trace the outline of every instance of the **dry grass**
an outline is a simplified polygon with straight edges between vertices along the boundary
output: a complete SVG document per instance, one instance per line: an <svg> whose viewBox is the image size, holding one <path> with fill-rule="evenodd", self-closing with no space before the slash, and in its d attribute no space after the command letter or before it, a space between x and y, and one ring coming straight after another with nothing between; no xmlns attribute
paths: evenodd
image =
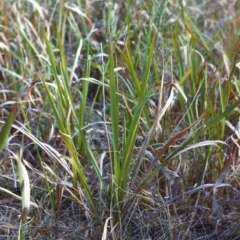
<svg viewBox="0 0 240 240"><path fill-rule="evenodd" d="M22 1L2 1L0 8L0 114L1 126L17 102L17 114L10 134L1 155L0 168L0 239L179 239L240 239L239 141L240 137L239 120L240 87L239 82L239 15L240 7L238 1L180 1L137 0L133 1L35 1L26 0ZM30 181L30 207L29 215L23 213L23 188L20 184L20 172L16 159L20 159Z"/></svg>

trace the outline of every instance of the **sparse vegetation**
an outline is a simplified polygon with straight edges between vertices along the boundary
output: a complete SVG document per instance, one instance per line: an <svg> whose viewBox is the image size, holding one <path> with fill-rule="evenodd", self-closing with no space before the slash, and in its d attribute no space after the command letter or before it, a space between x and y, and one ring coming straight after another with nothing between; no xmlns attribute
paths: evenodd
<svg viewBox="0 0 240 240"><path fill-rule="evenodd" d="M240 97L239 70L240 57L239 20L240 4L235 0L210 1L142 0L71 1L3 0L0 9L0 76L1 148L0 171L0 239L157 239L240 239L240 225L239 150L240 132L239 111Z"/></svg>

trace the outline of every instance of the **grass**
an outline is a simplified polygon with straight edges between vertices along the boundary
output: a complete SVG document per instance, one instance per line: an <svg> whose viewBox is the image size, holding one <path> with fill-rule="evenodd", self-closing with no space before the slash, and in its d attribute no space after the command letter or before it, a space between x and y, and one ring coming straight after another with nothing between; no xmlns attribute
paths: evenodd
<svg viewBox="0 0 240 240"><path fill-rule="evenodd" d="M2 53L0 57L1 95L1 141L0 200L1 204L0 237L6 239L203 239L238 239L240 234L239 215L239 108L239 54L238 22L239 4L233 1L219 3L192 1L150 1L146 0L132 1L36 1L25 0L21 1L3 1L0 10L0 47Z"/></svg>

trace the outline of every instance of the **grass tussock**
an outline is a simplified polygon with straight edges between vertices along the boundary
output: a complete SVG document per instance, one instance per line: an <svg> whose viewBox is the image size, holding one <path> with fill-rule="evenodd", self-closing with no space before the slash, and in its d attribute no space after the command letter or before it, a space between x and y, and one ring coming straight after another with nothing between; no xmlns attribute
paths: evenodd
<svg viewBox="0 0 240 240"><path fill-rule="evenodd" d="M0 238L9 239L213 239L239 239L240 232L239 145L240 141L239 118L240 91L239 78L239 16L240 6L238 1L167 1L149 0L125 1L57 1L2 1L0 8L0 77L1 151L0 174L0 227Z"/></svg>

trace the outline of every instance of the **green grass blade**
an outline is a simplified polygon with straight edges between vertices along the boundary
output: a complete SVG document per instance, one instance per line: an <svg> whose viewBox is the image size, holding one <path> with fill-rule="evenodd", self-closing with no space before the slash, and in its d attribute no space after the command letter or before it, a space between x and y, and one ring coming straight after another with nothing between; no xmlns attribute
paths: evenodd
<svg viewBox="0 0 240 240"><path fill-rule="evenodd" d="M149 43L147 45L146 55L147 55L146 61L144 65L145 65L143 75L141 79L141 92L140 99L143 99L145 95L147 87L148 87L149 75L151 67L153 56L155 44L155 34L151 32L150 31Z"/></svg>
<svg viewBox="0 0 240 240"><path fill-rule="evenodd" d="M56 93L58 101L59 109L59 115L61 119L65 119L66 115L65 112L67 108L67 99L65 99L66 95L64 93L63 85L60 80L58 74L57 65L57 61L54 55L53 48L46 35L45 38L45 39L47 50L50 65L51 73L53 74L53 78L56 85Z"/></svg>
<svg viewBox="0 0 240 240"><path fill-rule="evenodd" d="M136 89L137 95L138 96L140 96L141 92L141 86L140 81L137 75L133 62L131 57L132 55L130 51L130 47L129 49L128 46L125 46L125 55L122 51L118 49L119 53L120 53L122 58L126 64L127 67L134 83Z"/></svg>
<svg viewBox="0 0 240 240"><path fill-rule="evenodd" d="M0 131L0 152L1 152L7 140L11 130L11 128L15 118L17 110L17 105L15 105L11 111L8 117L5 122L5 123L2 127Z"/></svg>
<svg viewBox="0 0 240 240"><path fill-rule="evenodd" d="M111 41L110 43L110 60L109 64L110 82L109 87L110 85L110 109L112 133L113 149L114 172L116 180L116 183L119 184L120 182L120 164L119 143L119 101L117 93L117 88L114 70L113 48Z"/></svg>
<svg viewBox="0 0 240 240"><path fill-rule="evenodd" d="M123 160L123 165L121 169L122 170L121 175L121 187L122 189L126 189L129 180L130 174L130 170L133 158L133 151L135 146L137 134L139 129L139 123L141 114L149 97L150 96L146 96L143 100L139 102L133 114L130 124L128 132L126 138L126 142L124 147Z"/></svg>
<svg viewBox="0 0 240 240"><path fill-rule="evenodd" d="M184 74L184 63L181 52L177 36L174 34L173 33L172 40L173 38L173 43L174 51L178 66L179 73L179 77L180 79L183 78Z"/></svg>
<svg viewBox="0 0 240 240"><path fill-rule="evenodd" d="M46 92L46 94L48 98L51 108L53 111L54 116L57 124L58 126L62 132L66 132L61 116L60 116L57 108L51 93L50 91L50 87L49 87L47 82L45 80L43 76L41 76L41 79L43 83L44 88Z"/></svg>

